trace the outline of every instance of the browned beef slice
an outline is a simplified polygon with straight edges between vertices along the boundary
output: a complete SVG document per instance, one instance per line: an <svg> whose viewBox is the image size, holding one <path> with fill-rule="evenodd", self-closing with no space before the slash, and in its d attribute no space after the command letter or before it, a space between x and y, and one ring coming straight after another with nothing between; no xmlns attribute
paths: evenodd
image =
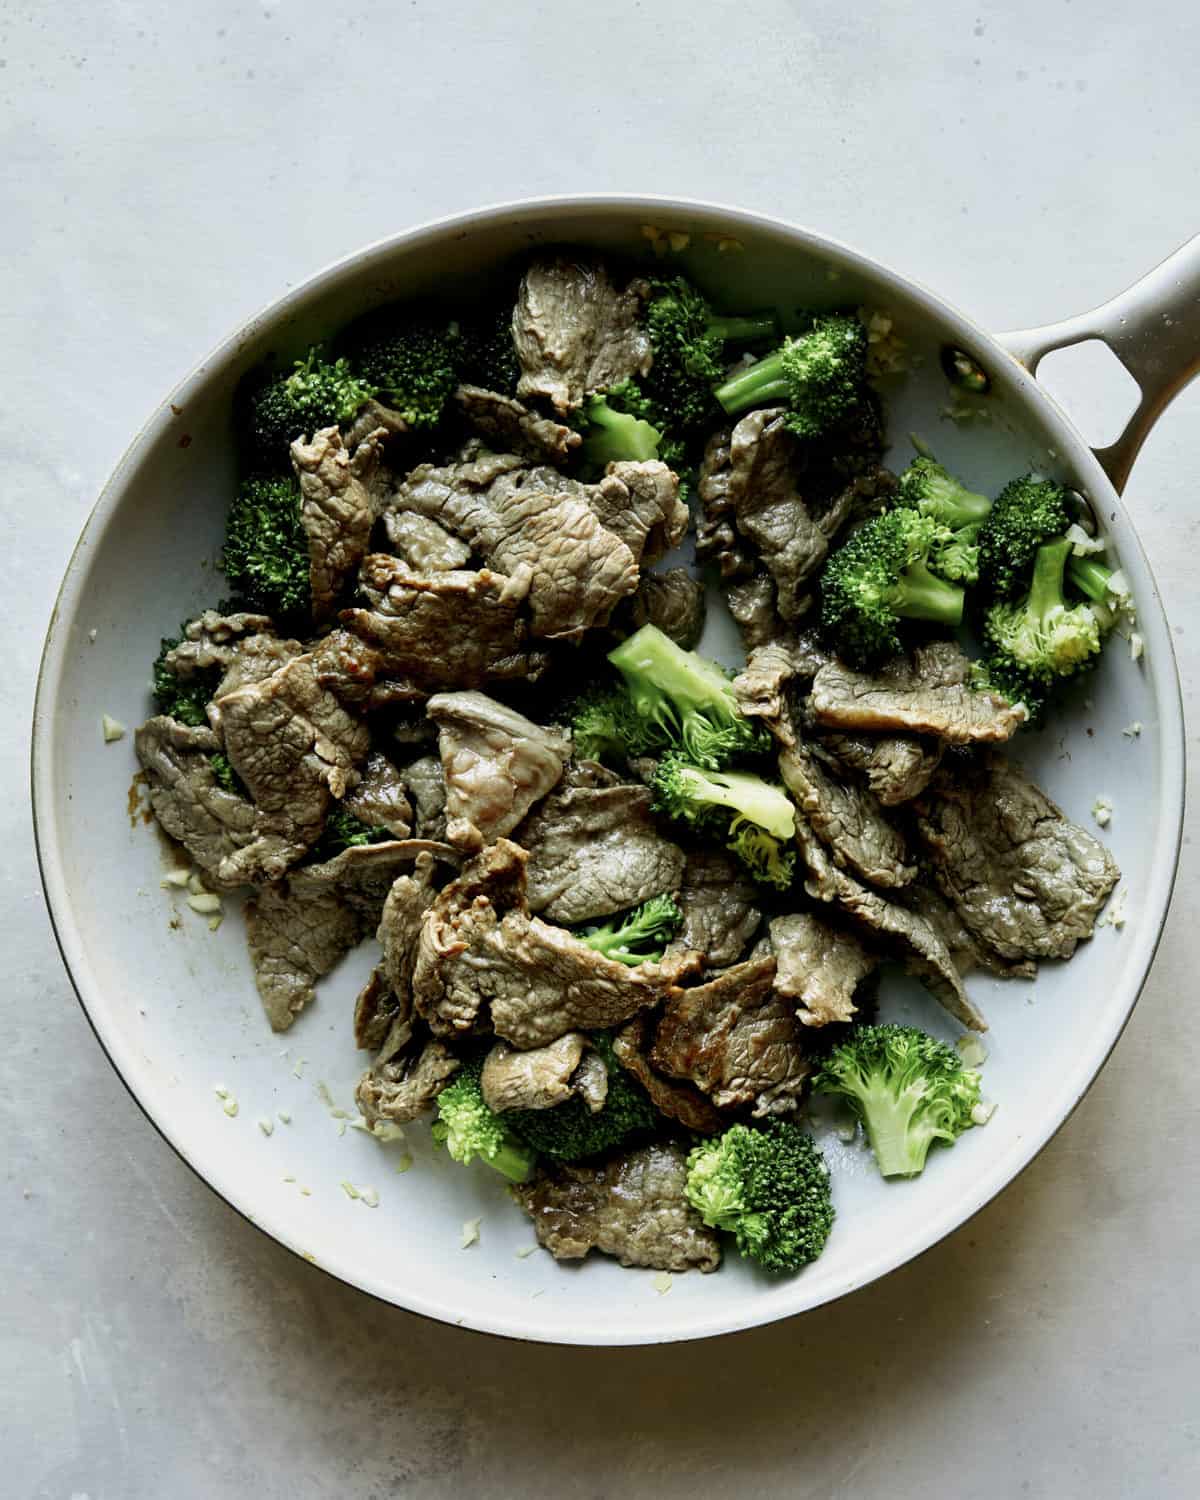
<svg viewBox="0 0 1200 1500"><path fill-rule="evenodd" d="M900 831L887 821L875 796L865 786L844 784L833 778L802 741L780 753L779 764L784 783L814 832L825 844L837 865L850 869L874 885L892 888L908 884L916 873L915 866L906 862L906 843Z"/></svg>
<svg viewBox="0 0 1200 1500"><path fill-rule="evenodd" d="M304 654L304 647L298 640L280 638L272 634L265 632L248 636L234 643L223 675L214 693L214 702L209 709L210 720L219 730L221 726L220 698L240 687L265 680L289 661Z"/></svg>
<svg viewBox="0 0 1200 1500"><path fill-rule="evenodd" d="M774 581L765 570L760 570L747 577L738 577L725 582L722 586L727 606L739 630L745 650L749 653L778 639L786 639L790 632L776 609L776 593Z"/></svg>
<svg viewBox="0 0 1200 1500"><path fill-rule="evenodd" d="M429 755L418 758L404 768L403 775L415 812L415 831L419 837L444 840L446 829L446 789L444 773L440 757Z"/></svg>
<svg viewBox="0 0 1200 1500"><path fill-rule="evenodd" d="M423 918L433 903L436 893L437 864L452 864L449 846L428 843L414 861L412 873L398 876L387 893L382 909L376 934L382 949L381 971L388 988L407 1014L411 1011L411 988Z"/></svg>
<svg viewBox="0 0 1200 1500"><path fill-rule="evenodd" d="M291 457L301 488L301 522L308 539L313 613L317 621L327 618L339 593L365 555L374 518L374 508L370 485L380 461L380 434L369 435L351 454L337 426L318 431L309 442L301 438L291 444Z"/></svg>
<svg viewBox="0 0 1200 1500"><path fill-rule="evenodd" d="M1001 978L1034 978L1037 972L1037 962L1031 959L1013 960L1005 959L973 938L958 912L942 894L930 869L924 866L916 879L903 893L904 903L929 923L948 949L958 970L964 977L976 968L982 968Z"/></svg>
<svg viewBox="0 0 1200 1500"><path fill-rule="evenodd" d="M926 845L938 882L976 941L1006 959L1069 958L1080 941L1091 936L1101 907L1121 875L1110 853L1085 830L1070 822L1058 807L1012 763L997 754L972 771L941 772L918 806L918 829Z"/></svg>
<svg viewBox="0 0 1200 1500"><path fill-rule="evenodd" d="M356 998L353 1020L353 1032L356 1047L373 1052L379 1052L400 1012L400 1005L391 990L381 964L377 965Z"/></svg>
<svg viewBox="0 0 1200 1500"><path fill-rule="evenodd" d="M684 852L660 832L651 811L652 795L645 786L617 785L561 787L529 815L515 837L528 852L528 896L530 909L557 923L570 924L610 915L635 906L650 897L677 889L684 874Z"/></svg>
<svg viewBox="0 0 1200 1500"><path fill-rule="evenodd" d="M679 976L692 966L685 962L646 964L633 968L608 960L570 933L529 916L525 898L524 850L502 838L473 860L457 879L439 893L422 928L413 983L415 1005L436 1033L452 1036L480 1029L489 1015L495 1033L521 1050L546 1045L571 1030L596 1030L618 1025L639 1010L675 994Z"/></svg>
<svg viewBox="0 0 1200 1500"><path fill-rule="evenodd" d="M373 1127L383 1122L404 1123L418 1118L428 1111L460 1066L460 1061L441 1041L414 1036L403 1051L363 1074L356 1088L355 1099L365 1120Z"/></svg>
<svg viewBox="0 0 1200 1500"><path fill-rule="evenodd" d="M820 1026L833 1022L850 1020L856 1011L854 996L859 983L877 968L879 960L855 935L828 924L812 913L806 912L778 916L768 926L777 966L774 984L778 994L797 1004L796 1017L806 1026Z"/></svg>
<svg viewBox="0 0 1200 1500"><path fill-rule="evenodd" d="M713 1270L719 1265L721 1252L718 1235L707 1227L686 1198L686 1152L674 1143L657 1142L613 1156L599 1163L578 1166L542 1165L530 1182L513 1190L518 1201L533 1220L538 1242L560 1260L580 1259L593 1249L617 1257L623 1266L640 1266L669 1271Z"/></svg>
<svg viewBox="0 0 1200 1500"><path fill-rule="evenodd" d="M633 1075L660 1113L689 1129L704 1134L714 1134L723 1129L726 1122L708 1098L690 1083L667 1078L652 1066L646 1054L650 1043L651 1027L644 1013L636 1016L617 1031L613 1038L613 1050L620 1064Z"/></svg>
<svg viewBox="0 0 1200 1500"><path fill-rule="evenodd" d="M548 1109L571 1098L575 1092L573 1077L584 1055L588 1039L580 1032L568 1032L552 1043L525 1051L518 1051L504 1042L495 1043L485 1059L480 1081L484 1102L496 1113L514 1109Z"/></svg>
<svg viewBox="0 0 1200 1500"><path fill-rule="evenodd" d="M776 961L771 957L734 965L700 986L681 990L665 1004L650 1053L651 1063L673 1077L690 1079L721 1108L751 1105L755 1117L794 1111L810 1069L802 1050L794 1014L795 1005L774 992Z"/></svg>
<svg viewBox="0 0 1200 1500"><path fill-rule="evenodd" d="M359 409L352 422L344 425L345 444L352 452L369 437L376 436L381 439L395 436L409 431L407 422L399 412L372 398L365 402Z"/></svg>
<svg viewBox="0 0 1200 1500"><path fill-rule="evenodd" d="M696 556L700 561L714 563L723 580L750 576L756 569L753 548L739 535L734 518L734 504L731 492L731 429L726 428L713 433L707 441L700 466L697 491L701 504L701 511L696 530ZM774 586L771 582L770 590L771 608L774 614Z"/></svg>
<svg viewBox="0 0 1200 1500"><path fill-rule="evenodd" d="M949 743L1007 740L1024 721L1024 713L993 693L973 690L969 685L970 661L956 644L939 641L886 665L874 674L857 672L836 661L820 669L813 683L811 706L819 723L839 729L913 733L933 736Z"/></svg>
<svg viewBox="0 0 1200 1500"><path fill-rule="evenodd" d="M673 568L662 573L642 572L636 592L619 609L613 625L619 625L622 634L632 633L646 624L653 624L685 650L691 650L697 645L703 630L706 613L705 587L684 568Z"/></svg>
<svg viewBox="0 0 1200 1500"><path fill-rule="evenodd" d="M343 800L342 807L368 827L384 827L396 838L407 838L412 830L412 809L407 798L404 779L392 762L378 751L371 751L365 764L360 782Z"/></svg>
<svg viewBox="0 0 1200 1500"><path fill-rule="evenodd" d="M239 645L247 639L260 635L274 637L274 624L269 616L244 612L223 615L215 610L207 610L184 626L180 642L165 655L164 665L178 677L185 679L214 667L228 668Z"/></svg>
<svg viewBox="0 0 1200 1500"><path fill-rule="evenodd" d="M825 848L801 816L797 816L797 841L807 873L805 889L816 900L836 903L849 922L871 947L902 962L909 973L920 979L944 1008L965 1026L978 1031L987 1030L987 1022L966 993L957 966L943 939L921 915L870 890L833 864Z"/></svg>
<svg viewBox="0 0 1200 1500"><path fill-rule="evenodd" d="M736 963L759 927L762 913L756 904L757 887L741 866L720 851L698 847L688 852L677 902L685 918L669 952L700 952L707 967L720 968Z"/></svg>
<svg viewBox="0 0 1200 1500"><path fill-rule="evenodd" d="M455 395L456 402L469 422L496 448L502 451L529 457L536 461L565 462L581 442L581 435L571 428L531 410L518 400L472 385L459 385Z"/></svg>
<svg viewBox="0 0 1200 1500"><path fill-rule="evenodd" d="M609 465L607 473L597 484L585 487L586 500L601 525L625 544L641 566L648 566L658 561L682 541L687 529L690 514L680 498L678 477L664 464L657 461L620 461Z"/></svg>
<svg viewBox="0 0 1200 1500"><path fill-rule="evenodd" d="M429 574L463 569L470 558L470 547L435 520L414 512L389 510L383 520L390 545L410 573Z"/></svg>
<svg viewBox="0 0 1200 1500"><path fill-rule="evenodd" d="M944 750L942 742L907 735L889 734L873 735L835 732L822 735L812 748L829 756L839 765L853 771L863 778L883 806L893 806L912 800L922 792L939 766Z"/></svg>
<svg viewBox="0 0 1200 1500"><path fill-rule="evenodd" d="M559 781L570 749L567 739L553 730L544 729L522 715L477 691L442 693L428 700L427 713L439 725L439 744L447 793L448 841L471 851L513 830L529 810Z"/></svg>
<svg viewBox="0 0 1200 1500"><path fill-rule="evenodd" d="M513 317L513 338L522 373L517 388L518 397L547 397L561 413L578 408L589 393L607 389L627 379L647 373L653 360L649 340L641 327L641 310L649 286L636 280L623 290L616 288L603 264L558 258L535 261L523 276Z"/></svg>
<svg viewBox="0 0 1200 1500"><path fill-rule="evenodd" d="M739 708L745 716L761 719L782 744L792 747L797 742L789 701L790 693L796 683L811 680L822 659L808 640L802 641L788 632L750 650L747 664L734 680L733 687Z"/></svg>

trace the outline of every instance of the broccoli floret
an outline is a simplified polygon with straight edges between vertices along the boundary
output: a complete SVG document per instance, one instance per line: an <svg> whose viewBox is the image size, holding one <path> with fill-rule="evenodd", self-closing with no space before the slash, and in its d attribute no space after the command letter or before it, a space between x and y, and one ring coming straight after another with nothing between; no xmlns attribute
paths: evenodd
<svg viewBox="0 0 1200 1500"><path fill-rule="evenodd" d="M221 676L221 669L217 667L195 672L189 677L178 676L167 664L166 659L170 651L182 643L187 622L182 622L179 635L173 638L161 638L160 649L153 666L153 693L158 711L192 727L204 726L208 723L206 710Z"/></svg>
<svg viewBox="0 0 1200 1500"><path fill-rule="evenodd" d="M1064 574L1071 543L1065 538L1040 546L1035 553L1031 585L1028 594L1021 602L993 604L984 617L984 635L990 658L999 657L1011 671L1040 684L1073 675L1101 649L1100 628L1095 614L1089 603L1069 604L1064 598Z"/></svg>
<svg viewBox="0 0 1200 1500"><path fill-rule="evenodd" d="M461 381L513 397L521 373L512 333L512 300L487 307L465 319L459 327L459 377Z"/></svg>
<svg viewBox="0 0 1200 1500"><path fill-rule="evenodd" d="M310 862L322 862L334 857L345 849L389 840L394 837L386 827L366 825L346 808L337 806L328 816L319 839L310 851Z"/></svg>
<svg viewBox="0 0 1200 1500"><path fill-rule="evenodd" d="M347 335L345 348L351 367L386 405L397 411L412 428L427 429L439 423L446 403L459 382L459 373L463 360L463 341L458 325L399 313L371 315L359 322Z"/></svg>
<svg viewBox="0 0 1200 1500"><path fill-rule="evenodd" d="M506 1111L503 1117L524 1141L538 1153L567 1162L583 1160L659 1129L663 1120L640 1086L618 1063L607 1035L595 1032L590 1039L608 1069L608 1091L602 1108L594 1113L578 1095L549 1109Z"/></svg>
<svg viewBox="0 0 1200 1500"><path fill-rule="evenodd" d="M289 449L291 442L300 437L311 436L316 430L351 420L361 405L375 393L369 384L357 378L344 358L330 360L320 346L314 346L289 374L281 374L259 386L250 394L246 436L250 467L262 473L290 472Z"/></svg>
<svg viewBox="0 0 1200 1500"><path fill-rule="evenodd" d="M856 316L833 314L814 317L810 331L785 342L782 347L754 364L739 371L715 390L716 399L728 414L734 417L747 409L782 401L790 406L785 423L802 438L816 438L850 415L864 394L867 331Z"/></svg>
<svg viewBox="0 0 1200 1500"><path fill-rule="evenodd" d="M654 809L701 830L725 830L726 844L756 879L785 890L791 885L796 855L791 846L795 833L795 809L783 790L760 777L746 772L704 770L688 763L675 753L661 759L653 780Z"/></svg>
<svg viewBox="0 0 1200 1500"><path fill-rule="evenodd" d="M740 1253L773 1272L796 1272L819 1257L826 1245L835 1218L829 1173L824 1157L809 1134L790 1121L775 1120L759 1128L736 1123L718 1137L696 1146L689 1155L686 1190L689 1201L709 1226L733 1233Z"/></svg>
<svg viewBox="0 0 1200 1500"><path fill-rule="evenodd" d="M912 1026L885 1024L858 1027L846 1042L832 1050L812 1082L816 1091L845 1098L864 1124L881 1174L885 1177L914 1177L923 1170L930 1147L937 1140L951 1146L974 1122L972 1113L980 1101L980 1073L966 1068L956 1050Z"/></svg>
<svg viewBox="0 0 1200 1500"><path fill-rule="evenodd" d="M623 677L632 711L623 724L627 754L639 754L663 748L679 748L693 763L715 769L726 764L735 754L760 752L770 744L766 732L741 715L730 680L718 665L692 652L684 651L656 626L645 625L607 655Z"/></svg>
<svg viewBox="0 0 1200 1500"><path fill-rule="evenodd" d="M1027 587L1035 554L1039 546L1064 535L1071 524L1067 491L1058 483L1028 474L1009 483L997 497L979 532L979 582L988 600L1010 600L1021 596Z"/></svg>
<svg viewBox="0 0 1200 1500"><path fill-rule="evenodd" d="M222 566L231 585L250 609L262 611L281 621L299 620L311 613L311 596L308 541L300 519L301 492L294 478L253 478L243 481L231 505L227 520Z"/></svg>
<svg viewBox="0 0 1200 1500"><path fill-rule="evenodd" d="M570 718L575 753L579 758L601 761L623 760L629 752L630 740L640 741L641 729L634 717L628 695L621 688L607 692L591 691L575 702Z"/></svg>
<svg viewBox="0 0 1200 1500"><path fill-rule="evenodd" d="M941 465L931 458L919 455L899 477L894 503L929 518L945 531L945 536L940 535L930 553L930 568L952 582L974 583L978 576L978 539L980 528L992 508L989 497L968 490Z"/></svg>
<svg viewBox="0 0 1200 1500"><path fill-rule="evenodd" d="M592 395L583 406L581 429L584 435L580 450L583 461L591 469L602 471L611 461L648 461L658 457L662 433L646 419L619 408L617 395L611 392L607 395Z"/></svg>
<svg viewBox="0 0 1200 1500"><path fill-rule="evenodd" d="M483 1098L480 1080L484 1057L479 1056L465 1061L450 1083L437 1097L437 1118L431 1128L432 1139L444 1145L455 1162L467 1164L477 1157L513 1182L522 1183L530 1176L536 1163L535 1153L513 1134L507 1123L508 1115L502 1118L490 1110Z"/></svg>
<svg viewBox="0 0 1200 1500"><path fill-rule="evenodd" d="M962 621L964 590L935 575L929 568L929 557L943 531L933 519L902 507L869 520L826 560L821 578L823 630L838 654L854 666L869 667L903 650L898 622L907 619L929 621L953 628Z"/></svg>
<svg viewBox="0 0 1200 1500"><path fill-rule="evenodd" d="M589 926L581 930L579 935L586 944L610 959L632 966L660 959L683 920L683 914L670 896L660 895L649 899L634 910L612 918L606 924Z"/></svg>

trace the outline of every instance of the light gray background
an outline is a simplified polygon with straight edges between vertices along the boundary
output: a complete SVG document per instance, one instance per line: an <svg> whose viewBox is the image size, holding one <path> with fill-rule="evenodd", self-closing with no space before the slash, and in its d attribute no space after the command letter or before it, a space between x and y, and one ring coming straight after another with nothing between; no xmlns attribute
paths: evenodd
<svg viewBox="0 0 1200 1500"><path fill-rule="evenodd" d="M517 1346L425 1323L374 1304L286 1254L213 1198L148 1127L94 1043L59 964L38 890L25 789L28 717L40 639L72 541L112 464L165 390L231 326L323 263L408 224L483 201L568 190L664 191L737 203L823 228L933 285L995 327L1024 325L1076 311L1115 291L1200 228L1196 96L1200 33L1192 6L1102 0L846 5L845 0L623 1L360 0L340 22L327 4L9 3L0 9L0 445L3 456L3 860L4 1044L0 1051L3 1181L0 1223L0 1495L55 1500L306 1500L317 1496L686 1497L699 1488L773 1496L1176 1497L1200 1492L1197 1420L1200 1326L1200 1184L1197 1179L1196 860L1189 840L1172 917L1150 985L1113 1060L1075 1119L1004 1198L914 1266L807 1319L701 1346L593 1352ZM1172 614L1191 712L1195 678L1200 387L1180 398L1143 453L1128 494ZM1083 419L1109 410L1104 378L1076 369L1068 395Z"/></svg>

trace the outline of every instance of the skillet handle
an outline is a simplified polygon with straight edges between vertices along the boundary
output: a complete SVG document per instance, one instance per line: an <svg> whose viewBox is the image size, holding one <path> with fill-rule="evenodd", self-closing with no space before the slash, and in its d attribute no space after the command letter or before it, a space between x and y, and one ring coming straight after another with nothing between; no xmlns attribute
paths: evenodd
<svg viewBox="0 0 1200 1500"><path fill-rule="evenodd" d="M1118 492L1123 491L1134 460L1156 420L1172 399L1200 372L1200 234L1115 298L1081 315L1039 328L999 334L998 341L1033 375L1045 354L1095 338L1103 342L1118 358L1139 386L1142 398L1119 437L1110 445L1093 451Z"/></svg>

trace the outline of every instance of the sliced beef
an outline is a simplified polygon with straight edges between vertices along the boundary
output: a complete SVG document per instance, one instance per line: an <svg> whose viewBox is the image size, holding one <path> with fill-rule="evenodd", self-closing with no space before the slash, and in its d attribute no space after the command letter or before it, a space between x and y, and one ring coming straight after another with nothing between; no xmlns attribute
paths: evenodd
<svg viewBox="0 0 1200 1500"><path fill-rule="evenodd" d="M184 679L218 667L224 670L230 665L239 646L249 638L261 635L274 637L274 624L269 616L245 612L224 615L215 610L207 610L184 626L180 642L165 655L164 664L177 677Z"/></svg>
<svg viewBox="0 0 1200 1500"><path fill-rule="evenodd" d="M950 642L935 642L891 663L872 674L858 672L836 661L821 668L813 683L811 706L818 723L838 729L912 733L932 736L953 744L1007 740L1025 720L1024 712L992 692L973 690L969 684L970 662L958 646Z"/></svg>
<svg viewBox="0 0 1200 1500"><path fill-rule="evenodd" d="M457 404L470 424L499 451L521 455L540 462L564 463L581 443L581 435L573 429L531 410L520 401L473 385L459 385L455 395Z"/></svg>
<svg viewBox="0 0 1200 1500"><path fill-rule="evenodd" d="M403 775L415 812L415 831L420 838L444 839L446 830L446 788L444 772L440 758L430 755L420 757L404 768Z"/></svg>
<svg viewBox="0 0 1200 1500"><path fill-rule="evenodd" d="M917 913L932 927L949 951L957 969L964 977L976 968L981 968L1000 978L1032 978L1036 976L1037 962L1031 959L1013 960L1005 959L973 938L958 912L943 896L930 869L925 866L903 896L904 904Z"/></svg>
<svg viewBox="0 0 1200 1500"><path fill-rule="evenodd" d="M775 993L776 959L769 957L734 965L700 986L683 989L665 1003L649 1056L653 1065L673 1077L691 1080L721 1108L751 1106L756 1117L793 1112L811 1068L803 1052L795 1018L795 1004Z"/></svg>
<svg viewBox="0 0 1200 1500"><path fill-rule="evenodd" d="M762 914L756 903L757 887L741 866L719 850L696 848L687 853L684 874L677 901L685 919L669 951L673 953L700 952L707 967L722 968L737 962L758 929Z"/></svg>
<svg viewBox="0 0 1200 1500"><path fill-rule="evenodd" d="M447 836L450 842L473 851L513 830L529 810L558 783L571 748L565 737L541 726L479 692L440 693L428 701L427 714L439 727L439 743L447 794Z"/></svg>
<svg viewBox="0 0 1200 1500"><path fill-rule="evenodd" d="M617 1031L613 1038L613 1050L620 1064L633 1075L657 1109L666 1117L676 1121L686 1129L703 1134L715 1134L722 1130L726 1122L710 1100L691 1083L671 1079L654 1069L647 1055L653 1029L644 1013L636 1016Z"/></svg>
<svg viewBox="0 0 1200 1500"><path fill-rule="evenodd" d="M941 1005L967 1028L984 1031L988 1023L966 993L954 958L939 933L917 912L883 897L834 865L824 847L801 815L797 817L797 841L807 873L805 889L816 900L836 904L848 922L871 947L900 961L909 973L920 980Z"/></svg>
<svg viewBox="0 0 1200 1500"><path fill-rule="evenodd" d="M731 488L732 478L731 455L732 431L725 427L713 433L707 441L700 465L697 489L701 510L696 529L696 555L698 560L716 565L722 580L748 577L755 572L756 561L753 548L738 532L735 522L735 509ZM774 614L774 585L770 582L771 609Z"/></svg>
<svg viewBox="0 0 1200 1500"><path fill-rule="evenodd" d="M381 964L377 965L356 998L353 1020L353 1032L355 1044L359 1049L377 1052L382 1048L400 1012L399 1002L392 994Z"/></svg>
<svg viewBox="0 0 1200 1500"><path fill-rule="evenodd" d="M415 1005L438 1035L460 1035L481 1029L489 1018L497 1035L523 1050L544 1045L573 1030L591 1031L616 1026L643 1008L675 994L678 978L690 968L685 962L646 964L634 968L609 960L567 932L529 915L525 897L524 850L502 838L483 852L436 899L422 928L413 983Z"/></svg>
<svg viewBox="0 0 1200 1500"><path fill-rule="evenodd" d="M381 440L401 435L409 430L408 424L401 413L372 398L363 403L350 423L343 424L345 444L352 452L367 439L373 436Z"/></svg>
<svg viewBox="0 0 1200 1500"><path fill-rule="evenodd" d="M576 1093L573 1078L584 1056L589 1040L580 1032L568 1032L550 1044L525 1051L518 1051L504 1042L495 1043L485 1059L480 1081L484 1102L497 1114L512 1109L545 1109L563 1103Z"/></svg>
<svg viewBox="0 0 1200 1500"><path fill-rule="evenodd" d="M873 735L848 733L826 733L812 745L813 751L832 757L836 764L859 774L883 806L893 806L913 800L924 790L941 762L945 747L941 742L908 735L890 734Z"/></svg>
<svg viewBox="0 0 1200 1500"><path fill-rule="evenodd" d="M412 982L423 918L435 900L439 868L452 863L448 847L427 842L414 861L412 871L396 878L386 894L375 935L382 948L380 971L390 993L402 1009L405 1019L412 1013Z"/></svg>
<svg viewBox="0 0 1200 1500"><path fill-rule="evenodd" d="M581 1259L593 1248L615 1257L624 1265L679 1272L695 1268L710 1272L720 1264L721 1249L717 1234L706 1226L686 1198L686 1151L673 1143L657 1142L613 1156L599 1163L575 1166L543 1164L529 1183L514 1189L514 1195L533 1221L538 1242L560 1260Z"/></svg>
<svg viewBox="0 0 1200 1500"><path fill-rule="evenodd" d="M892 888L908 884L916 873L916 866L906 861L906 843L900 831L886 820L878 801L866 786L845 784L835 779L801 741L780 753L779 764L784 783L814 832L825 844L835 864L850 869L873 885Z"/></svg>
<svg viewBox="0 0 1200 1500"><path fill-rule="evenodd" d="M684 874L684 852L660 832L651 811L653 797L647 787L621 784L562 787L530 814L515 836L528 853L528 896L530 909L557 923L568 925L626 910L655 895L677 889Z"/></svg>
<svg viewBox="0 0 1200 1500"><path fill-rule="evenodd" d="M606 1104L609 1087L609 1072L604 1060L595 1050L586 1051L572 1080L574 1088L590 1113L598 1113Z"/></svg>
<svg viewBox="0 0 1200 1500"><path fill-rule="evenodd" d="M558 258L535 261L522 278L513 318L513 338L521 370L516 396L548 398L560 413L579 408L586 396L648 372L652 362L651 345L641 326L642 307L649 288L645 281L633 281L623 291L616 287L603 263Z"/></svg>
<svg viewBox="0 0 1200 1500"><path fill-rule="evenodd" d="M313 613L318 622L328 617L347 580L355 573L367 549L376 512L370 486L380 462L380 432L369 435L350 453L337 426L318 431L309 443L302 438L291 444L291 458L301 489L301 522L308 540Z"/></svg>
<svg viewBox="0 0 1200 1500"><path fill-rule="evenodd" d="M795 746L796 740L789 701L791 685L812 675L807 671L808 663L801 648L783 636L751 650L745 667L734 680L733 688L739 709L745 717L761 719L783 746Z"/></svg>
<svg viewBox="0 0 1200 1500"><path fill-rule="evenodd" d="M648 566L658 561L681 542L687 530L689 515L686 505L679 499L679 481L674 472L659 461L621 461L610 464L604 477L596 484L585 487L587 502L601 525L625 544L641 566Z"/></svg>
<svg viewBox="0 0 1200 1500"><path fill-rule="evenodd" d="M372 751L368 757L357 786L344 797L342 807L368 827L383 827L396 839L406 839L412 831L412 809L407 797L403 778L392 762L378 751Z"/></svg>
<svg viewBox="0 0 1200 1500"><path fill-rule="evenodd" d="M997 754L977 768L939 774L918 806L917 823L939 884L980 946L1010 960L1070 957L1079 942L1091 936L1101 907L1120 877L1119 868L1106 848L1071 820L1014 764Z"/></svg>
<svg viewBox="0 0 1200 1500"><path fill-rule="evenodd" d="M288 662L305 653L303 645L297 640L277 637L272 633L262 632L245 636L232 645L224 672L214 694L214 702L209 709L210 720L219 731L221 727L219 699L238 688L267 679Z"/></svg>
<svg viewBox="0 0 1200 1500"><path fill-rule="evenodd" d="M470 559L470 547L435 520L414 512L389 510L384 517L384 527L390 546L410 573L423 574L451 572L463 569Z"/></svg>
<svg viewBox="0 0 1200 1500"><path fill-rule="evenodd" d="M832 926L812 913L804 912L775 917L768 926L777 968L774 983L776 993L797 1005L796 1016L806 1026L816 1027L851 1019L856 1012L855 993L860 983L877 968L880 959L851 933Z"/></svg>
<svg viewBox="0 0 1200 1500"><path fill-rule="evenodd" d="M619 624L622 634L632 633L648 624L654 625L685 650L692 650L698 643L703 630L706 614L705 587L684 568L673 568L662 573L643 572L634 595L621 606L614 624Z"/></svg>
<svg viewBox="0 0 1200 1500"><path fill-rule="evenodd" d="M460 1067L460 1061L442 1041L415 1036L403 1051L364 1073L355 1090L356 1102L365 1120L372 1127L382 1122L405 1123L416 1119L427 1112Z"/></svg>
<svg viewBox="0 0 1200 1500"><path fill-rule="evenodd" d="M776 608L776 591L774 581L765 570L758 570L748 577L738 577L726 582L723 587L726 603L739 629L746 652L750 653L761 647L788 636L789 630Z"/></svg>

